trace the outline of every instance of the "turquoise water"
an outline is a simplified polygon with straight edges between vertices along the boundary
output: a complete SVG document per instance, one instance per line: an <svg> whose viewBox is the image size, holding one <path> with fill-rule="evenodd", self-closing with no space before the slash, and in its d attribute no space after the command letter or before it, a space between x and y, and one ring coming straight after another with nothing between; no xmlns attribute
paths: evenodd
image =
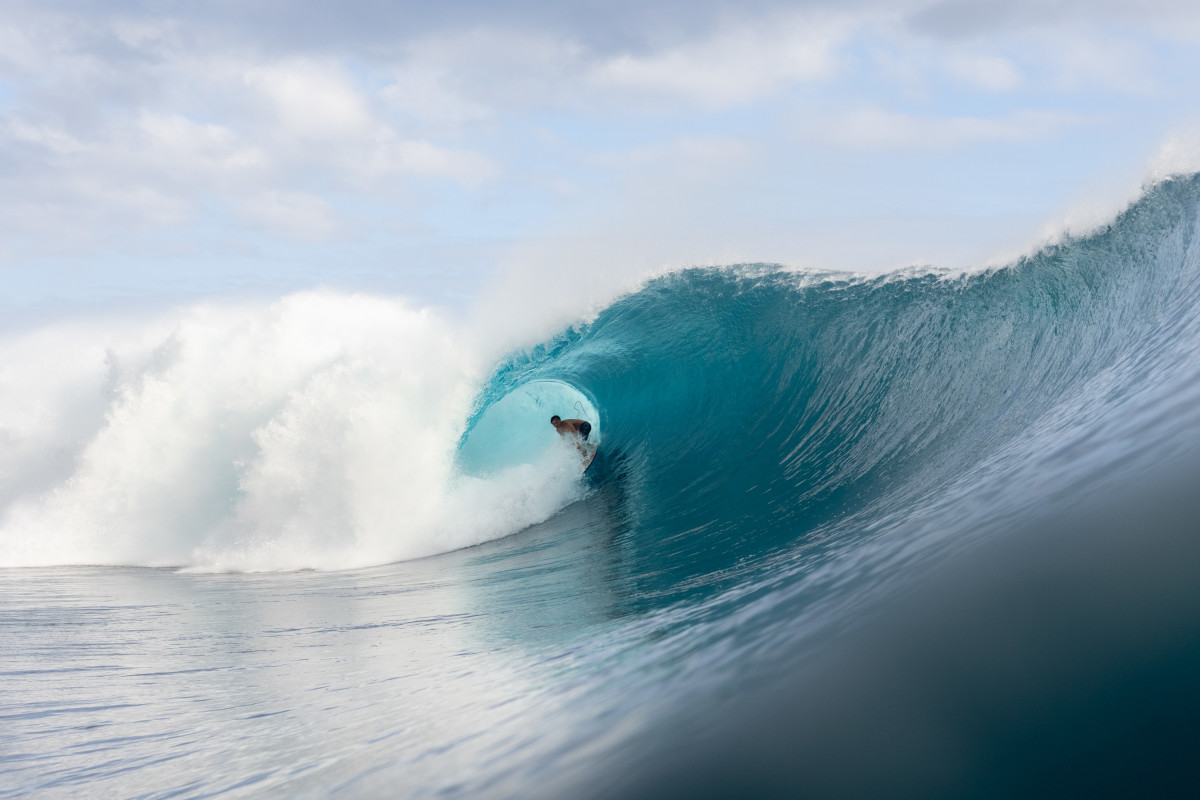
<svg viewBox="0 0 1200 800"><path fill-rule="evenodd" d="M786 272L760 265L682 271L657 278L581 323L490 365L454 412L445 451L445 509L434 513L409 496L391 524L461 532L474 513L509 525L448 534L406 561L376 546L361 494L345 494L352 515L321 517L326 528L298 528L286 492L308 478L268 457L293 444L302 409L294 386L247 428L266 469L247 448L218 452L231 520L184 539L159 568L146 567L147 538L119 550L89 531L49 557L7 520L8 545L30 556L0 572L0 651L5 652L0 740L0 795L213 796L863 796L988 796L1188 792L1197 786L1188 758L1200 736L1195 670L1200 663L1200 549L1195 536L1200 453L1200 259L1195 243L1200 178L1161 183L1102 232L1051 247L1006 268L975 274L918 271L876 277ZM548 414L592 418L601 447L593 469L538 483L561 453ZM361 412L323 442L315 487L369 484L371 460L349 459L371 443L352 435ZM213 558L289 552L314 570L239 573L215 568ZM54 498L77 491L81 477L44 479ZM101 553L107 566L79 566L75 552ZM371 564L341 563L347 547Z"/></svg>

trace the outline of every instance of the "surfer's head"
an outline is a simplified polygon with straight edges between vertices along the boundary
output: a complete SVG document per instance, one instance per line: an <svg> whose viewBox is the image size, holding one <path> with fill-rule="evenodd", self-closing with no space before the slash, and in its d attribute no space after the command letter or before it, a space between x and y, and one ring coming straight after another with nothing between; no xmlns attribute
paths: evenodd
<svg viewBox="0 0 1200 800"><path fill-rule="evenodd" d="M557 428L561 422L561 417L557 415L553 415L550 420L551 424Z"/></svg>

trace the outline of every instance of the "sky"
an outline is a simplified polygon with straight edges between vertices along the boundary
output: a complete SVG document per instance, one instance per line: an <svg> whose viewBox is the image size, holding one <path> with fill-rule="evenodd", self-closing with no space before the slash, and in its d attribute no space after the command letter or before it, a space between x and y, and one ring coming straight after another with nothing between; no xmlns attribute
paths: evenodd
<svg viewBox="0 0 1200 800"><path fill-rule="evenodd" d="M1200 119L1200 3L1171 0L876 0L772 2L415 2L283 0L0 0L0 312L22 320L64 309L229 295L274 294L319 286L396 293L445 308L470 305L508 279L532 293L608 275L624 280L657 270L692 265L765 262L797 267L878 271L916 265L975 267L1005 262L1065 229L1079 231L1115 213L1147 179L1194 166Z"/></svg>

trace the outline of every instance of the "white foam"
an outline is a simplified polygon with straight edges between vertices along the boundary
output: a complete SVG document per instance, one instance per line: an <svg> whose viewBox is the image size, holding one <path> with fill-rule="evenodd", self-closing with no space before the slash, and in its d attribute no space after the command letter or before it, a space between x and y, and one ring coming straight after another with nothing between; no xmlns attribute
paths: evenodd
<svg viewBox="0 0 1200 800"><path fill-rule="evenodd" d="M147 320L74 323L14 336L0 342L0 565L107 564L176 565L209 570L253 570L354 567L422 556L503 536L548 517L581 492L577 465L555 450L544 463L509 470L488 480L456 480L453 462L456 445L485 368L477 348L436 314L393 299L309 291L266 305L204 305Z"/></svg>

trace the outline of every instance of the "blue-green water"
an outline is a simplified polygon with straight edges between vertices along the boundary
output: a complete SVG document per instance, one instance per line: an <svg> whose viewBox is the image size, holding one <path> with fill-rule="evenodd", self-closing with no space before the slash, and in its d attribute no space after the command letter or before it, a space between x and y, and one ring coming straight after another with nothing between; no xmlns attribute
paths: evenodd
<svg viewBox="0 0 1200 800"><path fill-rule="evenodd" d="M0 795L207 796L839 796L1185 795L1198 787L1189 759L1200 739L1200 544L1195 487L1200 475L1200 255L1195 244L1200 178L1161 183L1102 232L1046 249L1006 268L968 275L921 271L870 278L743 267L683 271L659 278L545 342L502 358L449 413L443 457L397 481L398 507L371 493L381 458L358 432L387 417L365 400L331 434L327 414L304 424L335 385L314 368L257 410L209 412L194 463L213 464L212 490L192 499L215 518L153 551L151 534L119 538L119 520L141 532L174 517L146 500L145 477L104 484L83 468L103 460L99 434L60 475L47 466L35 492L10 471L3 544L20 555L0 575L0 648L5 691L0 710ZM119 430L120 412L148 415L150 388L175 385L196 339L180 335L182 353L116 382L125 399L99 415L99 431ZM562 458L546 412L593 417L601 455L584 477ZM85 522L55 550L34 540L61 497L88 504L110 497L98 534ZM375 396L366 360L338 366L337 377L366 386L336 407ZM439 507L421 505L442 466L452 478ZM388 391L419 398L422 384L397 379ZM233 569L316 567L319 571L229 572ZM390 550L389 523L412 550ZM416 560L378 562L474 544ZM424 441L404 428L410 450Z"/></svg>

